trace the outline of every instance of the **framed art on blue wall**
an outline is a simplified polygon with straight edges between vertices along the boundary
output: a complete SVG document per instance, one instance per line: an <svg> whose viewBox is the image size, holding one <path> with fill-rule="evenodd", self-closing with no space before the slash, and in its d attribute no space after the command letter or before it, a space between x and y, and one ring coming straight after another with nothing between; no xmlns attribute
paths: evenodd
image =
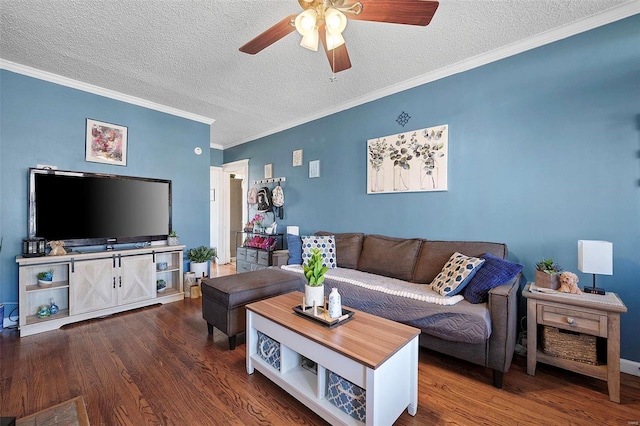
<svg viewBox="0 0 640 426"><path fill-rule="evenodd" d="M428 191L447 191L448 165L448 125L441 125L427 128L367 140L367 194Z"/></svg>
<svg viewBox="0 0 640 426"><path fill-rule="evenodd" d="M103 163L122 166L127 166L127 127L110 123L102 122L91 119L86 119L86 146L85 161Z"/></svg>

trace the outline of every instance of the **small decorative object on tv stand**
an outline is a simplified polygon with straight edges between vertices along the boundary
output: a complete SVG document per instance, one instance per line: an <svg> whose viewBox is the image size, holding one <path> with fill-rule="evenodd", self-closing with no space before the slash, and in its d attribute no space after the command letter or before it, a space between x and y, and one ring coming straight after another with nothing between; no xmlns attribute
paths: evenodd
<svg viewBox="0 0 640 426"><path fill-rule="evenodd" d="M613 266L612 243L606 241L578 240L578 268L581 272L593 274L593 282L592 287L584 287L583 291L587 293L605 295L605 289L596 287L596 274L609 275L613 275Z"/></svg>

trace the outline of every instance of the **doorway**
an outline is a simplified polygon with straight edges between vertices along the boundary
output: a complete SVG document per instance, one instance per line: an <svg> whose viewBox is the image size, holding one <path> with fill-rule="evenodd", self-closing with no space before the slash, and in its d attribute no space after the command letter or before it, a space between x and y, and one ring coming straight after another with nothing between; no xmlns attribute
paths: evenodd
<svg viewBox="0 0 640 426"><path fill-rule="evenodd" d="M236 241L235 240L236 231L242 230L244 224L247 220L248 211L247 206L247 194L249 178L249 159L223 164L219 180L220 194L219 217L217 226L219 238L219 246L218 255L220 263L229 263L235 256ZM212 223L212 228L216 225Z"/></svg>

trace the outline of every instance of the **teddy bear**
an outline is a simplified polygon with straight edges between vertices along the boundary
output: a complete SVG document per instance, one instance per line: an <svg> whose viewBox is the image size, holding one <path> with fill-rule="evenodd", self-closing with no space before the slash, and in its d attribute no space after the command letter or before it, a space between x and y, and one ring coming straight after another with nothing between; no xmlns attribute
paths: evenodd
<svg viewBox="0 0 640 426"><path fill-rule="evenodd" d="M575 294L581 294L582 292L577 285L579 280L577 274L570 272L563 272L559 278L560 282L560 286L558 290L561 292Z"/></svg>
<svg viewBox="0 0 640 426"><path fill-rule="evenodd" d="M49 254L51 256L62 255L66 254L66 250L64 248L64 242L62 241L50 241L47 243L51 248L51 250Z"/></svg>

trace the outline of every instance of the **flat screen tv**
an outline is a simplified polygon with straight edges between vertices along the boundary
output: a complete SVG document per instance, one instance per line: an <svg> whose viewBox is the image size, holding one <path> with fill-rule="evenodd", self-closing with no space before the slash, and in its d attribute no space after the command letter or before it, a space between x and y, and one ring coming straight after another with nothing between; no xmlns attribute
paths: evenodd
<svg viewBox="0 0 640 426"><path fill-rule="evenodd" d="M29 238L43 238L47 240L62 240L67 247L106 245L155 241L166 239L172 227L172 202L171 181L167 180L94 173L38 169L30 168L29 173Z"/></svg>

